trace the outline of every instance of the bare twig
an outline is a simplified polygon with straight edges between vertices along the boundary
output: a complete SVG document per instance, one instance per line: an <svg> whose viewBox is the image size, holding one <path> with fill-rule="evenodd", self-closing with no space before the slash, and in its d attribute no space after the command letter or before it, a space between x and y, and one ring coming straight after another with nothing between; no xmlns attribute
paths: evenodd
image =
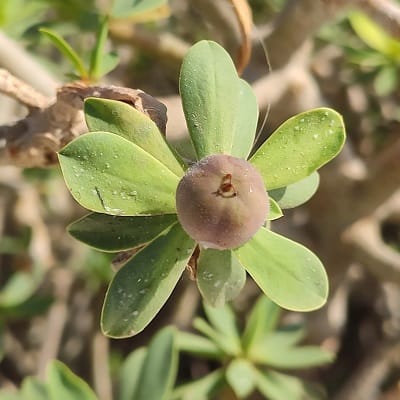
<svg viewBox="0 0 400 400"><path fill-rule="evenodd" d="M1 92L13 98L22 104L30 108L43 108L49 105L50 100L46 97L24 82L18 79L6 70L0 68L0 92Z"/></svg>
<svg viewBox="0 0 400 400"><path fill-rule="evenodd" d="M109 340L104 336L101 333L97 332L94 337L92 346L93 368L93 376L94 388L97 394L99 399L106 400L112 400L112 390L111 377L109 367Z"/></svg>
<svg viewBox="0 0 400 400"><path fill-rule="evenodd" d="M125 102L147 115L157 124L161 132L165 132L166 120L166 109L164 105L143 91L113 86L87 86L81 83L76 83L62 86L58 91L56 102L39 109L31 109L27 117L10 126L0 126L0 163L25 167L44 167L57 163L56 152L73 139L87 130L83 115L83 100L88 97L99 97L117 100Z"/></svg>
<svg viewBox="0 0 400 400"><path fill-rule="evenodd" d="M4 33L0 32L0 66L6 69L16 76L42 93L49 96L54 96L59 83L56 79L52 77L50 73L34 59L32 55L27 52L21 45L8 37Z"/></svg>

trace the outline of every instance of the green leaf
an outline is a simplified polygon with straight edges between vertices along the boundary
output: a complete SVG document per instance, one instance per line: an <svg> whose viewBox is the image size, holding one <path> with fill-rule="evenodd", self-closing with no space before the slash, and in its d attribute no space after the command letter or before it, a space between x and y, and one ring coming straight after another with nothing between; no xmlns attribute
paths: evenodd
<svg viewBox="0 0 400 400"><path fill-rule="evenodd" d="M43 280L44 272L40 266L33 264L31 271L18 271L13 273L8 280L0 292L0 307L9 308L17 306L26 301L36 290Z"/></svg>
<svg viewBox="0 0 400 400"><path fill-rule="evenodd" d="M244 359L234 359L228 366L226 370L226 377L227 381L239 399L245 398L251 394L255 390L254 373L254 368L250 362Z"/></svg>
<svg viewBox="0 0 400 400"><path fill-rule="evenodd" d="M219 369L199 379L187 384L177 387L172 394L171 400L208 400L214 398L214 395L223 387L224 383L224 373L222 369Z"/></svg>
<svg viewBox="0 0 400 400"><path fill-rule="evenodd" d="M47 376L49 397L52 399L63 400L74 400L78 399L83 400L97 400L96 396L87 383L76 375L65 365L59 361L55 360L49 364L47 371Z"/></svg>
<svg viewBox="0 0 400 400"><path fill-rule="evenodd" d="M388 95L396 89L398 84L398 68L394 65L388 65L381 68L375 77L373 84L374 84L374 88L376 92L379 96L384 96Z"/></svg>
<svg viewBox="0 0 400 400"><path fill-rule="evenodd" d="M156 237L163 231L177 221L176 215L172 214L168 214L148 216L121 217L95 213L91 213L74 222L68 226L68 232L75 238L88 245L100 250L113 252L131 249L144 244L152 240Z"/></svg>
<svg viewBox="0 0 400 400"><path fill-rule="evenodd" d="M111 52L103 54L103 56L101 62L99 66L98 73L99 77L102 77L106 75L117 67L120 61L120 58L116 52L112 51Z"/></svg>
<svg viewBox="0 0 400 400"><path fill-rule="evenodd" d="M247 322L245 328L242 338L242 344L247 353L252 351L252 348L262 341L263 338L270 332L275 329L278 323L281 312L281 309L274 303L265 296L261 295L253 307Z"/></svg>
<svg viewBox="0 0 400 400"><path fill-rule="evenodd" d="M193 252L195 245L194 241L188 237L179 224L175 224L169 231L162 234L137 254L116 273L107 292L102 313L102 330L108 337L128 337L136 334L143 330L159 311L170 295L186 266L188 260Z"/></svg>
<svg viewBox="0 0 400 400"><path fill-rule="evenodd" d="M310 368L327 364L333 361L334 355L327 351L323 350L317 346L303 346L301 347L285 346L280 343L279 333L268 336L263 343L257 346L251 356L252 361L256 363L261 363L274 368L283 369L291 369Z"/></svg>
<svg viewBox="0 0 400 400"><path fill-rule="evenodd" d="M128 356L125 360L120 370L119 379L119 386L118 384L119 391L118 396L118 400L131 400L133 399L138 386L140 382L141 373L147 352L147 349L143 347L137 349Z"/></svg>
<svg viewBox="0 0 400 400"><path fill-rule="evenodd" d="M179 351L186 352L199 357L218 359L224 358L224 354L221 350L215 343L208 339L204 337L186 332L180 331L176 331L176 344Z"/></svg>
<svg viewBox="0 0 400 400"><path fill-rule="evenodd" d="M225 250L223 251L211 249L201 249L197 270L197 285L205 301L212 306L216 307L220 307L237 296L245 284L246 278L246 273L244 269L233 254L231 250Z"/></svg>
<svg viewBox="0 0 400 400"><path fill-rule="evenodd" d="M264 180L267 190L280 188L299 181L310 175L337 155L343 146L345 139L345 130L342 118L336 111L328 108L319 108L296 115L287 120L270 136L251 158L250 162L258 169Z"/></svg>
<svg viewBox="0 0 400 400"><path fill-rule="evenodd" d="M69 44L60 36L55 31L45 28L41 28L38 30L52 41L52 42L57 48L71 63L76 71L79 75L81 79L86 79L90 76L81 58Z"/></svg>
<svg viewBox="0 0 400 400"><path fill-rule="evenodd" d="M176 378L178 363L178 354L174 345L174 329L167 327L158 332L156 336L151 341L148 347L147 352L141 370L140 378L134 395L130 399L148 399L167 400L174 384Z"/></svg>
<svg viewBox="0 0 400 400"><path fill-rule="evenodd" d="M230 306L226 304L222 307L216 308L209 306L205 303L203 305L206 316L209 321L216 330L223 335L227 343L230 342L232 343L232 347L236 347L238 352L240 348L240 338L238 329L236 323L236 318L235 314Z"/></svg>
<svg viewBox="0 0 400 400"><path fill-rule="evenodd" d="M278 203L271 197L269 197L269 209L268 218L267 218L269 221L278 219L283 216L283 213Z"/></svg>
<svg viewBox="0 0 400 400"><path fill-rule="evenodd" d="M28 400L51 400L50 395L45 384L41 382L37 379L33 377L28 377L23 380L20 392L21 396L21 399Z"/></svg>
<svg viewBox="0 0 400 400"><path fill-rule="evenodd" d="M231 356L238 356L241 351L240 344L237 343L237 340L230 338L227 339L221 332L215 329L210 325L202 318L195 318L193 323L193 327L206 336L224 353Z"/></svg>
<svg viewBox="0 0 400 400"><path fill-rule="evenodd" d="M209 41L200 41L191 48L183 60L180 76L180 91L182 99L183 108L189 131L198 159L217 153L224 153L239 156L248 155L253 143L257 118L257 109L254 95L248 85L239 79L234 65L228 53L217 43Z"/></svg>
<svg viewBox="0 0 400 400"><path fill-rule="evenodd" d="M298 378L290 376L285 374L272 371L263 372L255 370L254 374L256 385L260 392L270 400L312 400L321 399L321 396L316 393L317 392Z"/></svg>
<svg viewBox="0 0 400 400"><path fill-rule="evenodd" d="M111 12L111 16L117 18L121 18L133 15L134 14L143 12L151 9L156 8L166 3L168 0L114 0Z"/></svg>
<svg viewBox="0 0 400 400"><path fill-rule="evenodd" d="M102 65L104 57L104 49L106 44L108 33L108 16L103 16L100 22L99 28L96 36L96 40L95 45L92 51L91 50L90 58L89 75L92 80L96 80L101 77Z"/></svg>
<svg viewBox="0 0 400 400"><path fill-rule="evenodd" d="M308 201L315 193L318 188L320 179L319 178L319 173L315 171L307 177L297 182L284 187L271 190L267 194L276 201L282 209L288 209L296 207L301 205Z"/></svg>
<svg viewBox="0 0 400 400"><path fill-rule="evenodd" d="M115 215L146 215L175 213L175 193L179 178L148 153L133 143L119 136L104 132L97 132L85 134L72 141L60 151L59 158L63 174L68 187L76 201L86 208L93 211Z"/></svg>
<svg viewBox="0 0 400 400"><path fill-rule="evenodd" d="M237 119L234 126L235 130L233 136L232 149L230 153L232 155L240 158L247 159L251 151L254 144L258 119L258 106L256 97L250 85L245 80L239 79L239 96L238 103L239 105L236 111L236 117Z"/></svg>
<svg viewBox="0 0 400 400"><path fill-rule="evenodd" d="M260 287L268 297L283 308L296 311L310 311L322 307L326 301L328 294L328 279L324 268L320 260L309 250L303 246L266 229L262 227L248 243L234 250L239 260Z"/></svg>
<svg viewBox="0 0 400 400"><path fill-rule="evenodd" d="M130 105L120 101L96 98L89 98L85 100L84 107L86 122L90 131L101 131L114 133L132 142L154 157L179 177L183 176L183 169L171 151L168 145L162 136L156 124L146 115Z"/></svg>
<svg viewBox="0 0 400 400"><path fill-rule="evenodd" d="M358 36L370 47L396 60L400 60L400 42L387 34L381 27L374 22L366 15L360 12L352 12L349 16L349 20L352 27Z"/></svg>

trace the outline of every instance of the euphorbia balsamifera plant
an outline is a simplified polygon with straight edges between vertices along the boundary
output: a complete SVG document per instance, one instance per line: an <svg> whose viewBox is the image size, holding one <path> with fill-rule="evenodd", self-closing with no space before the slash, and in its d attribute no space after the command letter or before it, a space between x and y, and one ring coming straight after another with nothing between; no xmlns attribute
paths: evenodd
<svg viewBox="0 0 400 400"><path fill-rule="evenodd" d="M73 236L89 245L104 251L116 252L141 247L116 273L105 297L101 324L103 332L110 337L127 337L142 331L164 304L190 261L199 290L207 303L218 307L237 296L246 281L246 270L268 297L283 308L300 311L314 310L325 304L328 294L327 275L320 260L305 247L271 231L269 221L283 216L281 209L294 207L307 201L317 189L320 180L316 170L338 154L345 140L344 124L339 114L328 108L319 108L294 116L282 124L246 161L253 147L258 117L257 102L250 86L238 76L231 58L222 47L212 41L201 41L193 46L184 58L180 78L180 92L187 124L197 161L186 165L171 149L152 120L126 103L111 100L90 98L85 101L85 113L89 132L72 141L60 151L59 158L65 180L74 198L84 207L94 212L69 225L69 231Z"/></svg>

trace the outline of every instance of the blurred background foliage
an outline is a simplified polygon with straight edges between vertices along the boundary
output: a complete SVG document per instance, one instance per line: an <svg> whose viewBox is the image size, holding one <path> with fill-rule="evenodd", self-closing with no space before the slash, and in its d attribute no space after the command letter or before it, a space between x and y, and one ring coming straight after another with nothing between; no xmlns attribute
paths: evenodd
<svg viewBox="0 0 400 400"><path fill-rule="evenodd" d="M66 234L65 226L85 213L71 198L57 169L21 169L3 165L0 169L0 357L0 399L19 399L6 394L24 383L29 390L47 379L61 380L72 381L71 393L85 392L85 397L64 397L69 398L91 398L92 392L68 368L93 387L100 399L109 400L116 389L129 354L142 346L152 346L150 340L164 325L171 324L185 331L192 331L192 322L196 315L205 316L195 287L187 275L155 321L140 336L124 340L108 340L99 334L99 317L105 291L113 272L110 266L112 255L100 253L76 242ZM285 312L280 317L283 324L298 323L306 325L309 333L304 341L336 353L336 361L327 366L294 372L297 377L317 382L328 399L392 400L400 398L400 368L398 343L400 298L398 284L387 280L381 281L356 258L355 253L337 245L330 235L331 229L315 210L325 198L317 195L316 202L288 215L289 222L275 228L308 244L332 267L328 271L333 287L330 305L311 316ZM306 64L317 84L319 99L344 114L351 145L344 152L350 163L349 171L361 179L365 171L357 157L367 164L398 140L400 117L399 93L400 39L394 37L364 14L351 9L324 24L310 40L313 45ZM102 78L101 82L142 89L159 98L177 95L179 69L182 56L191 43L204 38L219 40L234 54L238 31L230 22L222 25L215 10L206 11L211 2L172 0L168 3L148 12L110 18L107 51L117 51L120 61L116 69ZM37 30L41 27L52 29L65 39L86 63L89 59L103 15L111 9L111 2L104 0L1 0L0 5L0 30L21 46L59 82L70 82L71 63ZM252 83L271 72L259 44L273 27L273 23L286 4L285 0L249 0L256 29L252 40L254 52L244 77ZM215 360L181 353L176 374L179 384L205 376L227 362L225 358ZM361 369L373 365L383 366L387 369L368 397L346 397L349 384L357 394L357 386L352 379ZM400 248L400 208L396 200L393 214L381 212L379 230L385 243L398 252ZM242 294L233 304L238 324L242 328L259 293L249 281ZM352 208L328 171L325 191L335 201L333 209ZM284 100L272 109L261 135L266 136L288 111ZM12 122L22 111L17 110L15 115L5 114L10 108L0 106L1 121ZM236 399L239 393L225 388L217 399ZM303 83L300 79L288 94L296 97ZM175 128L175 108L169 107L170 124ZM174 131L170 136L177 145L185 140ZM317 238L325 232L329 246L321 244ZM54 363L46 373L48 363L53 358L66 364ZM27 385L25 378L34 375L39 379ZM269 107L260 99L262 116ZM250 399L265 398L252 393ZM366 200L360 193L359 202ZM370 376L360 374L365 381ZM0 105L7 101L1 96ZM38 393L44 388L39 384Z"/></svg>

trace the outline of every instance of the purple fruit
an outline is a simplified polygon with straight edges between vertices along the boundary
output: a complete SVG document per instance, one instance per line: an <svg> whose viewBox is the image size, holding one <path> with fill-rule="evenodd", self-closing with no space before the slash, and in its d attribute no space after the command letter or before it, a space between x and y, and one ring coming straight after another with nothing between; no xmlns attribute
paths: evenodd
<svg viewBox="0 0 400 400"><path fill-rule="evenodd" d="M269 208L268 196L262 178L257 170L248 161L228 155L218 154L204 158L189 168L177 187L176 203L178 218L183 228L190 236L204 247L218 249L229 249L239 247L251 238L265 222Z"/></svg>

